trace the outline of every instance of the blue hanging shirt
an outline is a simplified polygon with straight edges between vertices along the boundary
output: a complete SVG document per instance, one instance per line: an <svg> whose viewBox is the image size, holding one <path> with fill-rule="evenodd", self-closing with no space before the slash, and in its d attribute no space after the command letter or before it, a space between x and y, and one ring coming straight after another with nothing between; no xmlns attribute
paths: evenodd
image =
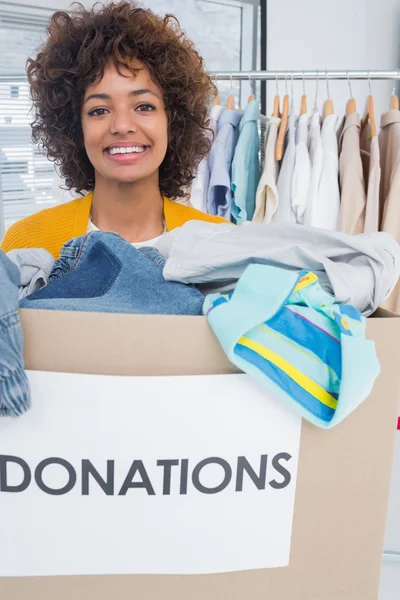
<svg viewBox="0 0 400 600"><path fill-rule="evenodd" d="M231 213L237 224L252 220L255 209L255 201L258 184L260 179L259 148L260 143L258 129L259 105L257 100L252 100L247 106L240 123L239 130L239 138L236 147L232 165L231 187L233 194L231 206Z"/></svg>
<svg viewBox="0 0 400 600"><path fill-rule="evenodd" d="M209 161L210 177L207 198L207 212L212 215L216 215L230 220L232 195L231 186L231 169L233 157L239 134L239 126L242 116L242 111L229 109L224 111L221 115L218 121L216 138L212 145L209 157Z"/></svg>

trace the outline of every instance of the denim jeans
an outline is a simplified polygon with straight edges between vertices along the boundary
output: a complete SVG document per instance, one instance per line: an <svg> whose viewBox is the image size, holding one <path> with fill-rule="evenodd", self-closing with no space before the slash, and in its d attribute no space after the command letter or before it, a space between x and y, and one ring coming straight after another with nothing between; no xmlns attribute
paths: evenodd
<svg viewBox="0 0 400 600"><path fill-rule="evenodd" d="M23 354L23 335L18 313L18 301L20 281L19 269L10 261L0 249L0 416L18 416L25 412L30 406L30 394L28 381L24 371Z"/></svg>
<svg viewBox="0 0 400 600"><path fill-rule="evenodd" d="M22 308L118 313L189 315L201 315L204 296L192 286L175 282L166 282L163 276L164 259L155 248L149 247L135 248L118 235L110 232L95 231L68 241L62 249L60 257L55 263L47 286L28 296L19 303Z"/></svg>

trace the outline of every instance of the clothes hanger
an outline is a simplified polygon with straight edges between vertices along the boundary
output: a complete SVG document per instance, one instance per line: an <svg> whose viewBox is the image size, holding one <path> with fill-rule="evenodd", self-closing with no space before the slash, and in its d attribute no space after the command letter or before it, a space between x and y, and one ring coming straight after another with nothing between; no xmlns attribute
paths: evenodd
<svg viewBox="0 0 400 600"><path fill-rule="evenodd" d="M376 123L375 119L374 106L374 102L372 94L370 76L369 71L368 74L369 94L367 98L367 111L364 119L361 125L361 133L366 125L369 119L370 129L370 137L372 138L377 135Z"/></svg>
<svg viewBox="0 0 400 600"><path fill-rule="evenodd" d="M397 95L395 93L396 89L394 86L390 100L389 109L390 110L399 110L399 99Z"/></svg>
<svg viewBox="0 0 400 600"><path fill-rule="evenodd" d="M301 100L300 116L301 115L303 115L307 113L307 98L306 94L305 87L304 70L303 73L303 94Z"/></svg>
<svg viewBox="0 0 400 600"><path fill-rule="evenodd" d="M214 99L212 103L213 106L218 105L222 104L221 103L220 96L218 92Z"/></svg>
<svg viewBox="0 0 400 600"><path fill-rule="evenodd" d="M235 98L233 93L232 74L230 76L230 84L231 92L227 100L226 108L229 109L235 109L236 105L235 104Z"/></svg>
<svg viewBox="0 0 400 600"><path fill-rule="evenodd" d="M347 103L346 106L346 115L348 115L352 114L356 112L356 105L355 100L352 93L352 89L349 77L349 72L347 69L347 79L349 87L350 93L350 98Z"/></svg>
<svg viewBox="0 0 400 600"><path fill-rule="evenodd" d="M392 95L390 99L389 108L389 110L399 110L399 99L397 95L396 94L396 89L394 85L392 92ZM400 70L398 70L398 74L400 75Z"/></svg>
<svg viewBox="0 0 400 600"><path fill-rule="evenodd" d="M316 88L314 101L314 105L313 110L316 111L318 110L318 99L319 81L319 72L317 69L316 74Z"/></svg>
<svg viewBox="0 0 400 600"><path fill-rule="evenodd" d="M276 146L276 160L279 161L281 160L283 155L284 141L285 136L288 122L289 106L289 97L287 87L287 80L286 73L285 78L285 84L286 92L283 101L283 107L281 121L279 128L277 141Z"/></svg>
<svg viewBox="0 0 400 600"><path fill-rule="evenodd" d="M326 68L326 75L327 91L327 95L328 97L324 104L323 111L323 113L324 117L331 116L334 112L333 107L333 103L330 97L329 86L328 72Z"/></svg>
<svg viewBox="0 0 400 600"><path fill-rule="evenodd" d="M273 110L272 116L279 118L280 116L280 99L278 85L277 70L276 72L276 94L274 99Z"/></svg>
<svg viewBox="0 0 400 600"><path fill-rule="evenodd" d="M252 93L249 95L248 100L248 104L254 100L255 100L255 98L253 86L251 79L251 75L249 72L249 82L251 90Z"/></svg>

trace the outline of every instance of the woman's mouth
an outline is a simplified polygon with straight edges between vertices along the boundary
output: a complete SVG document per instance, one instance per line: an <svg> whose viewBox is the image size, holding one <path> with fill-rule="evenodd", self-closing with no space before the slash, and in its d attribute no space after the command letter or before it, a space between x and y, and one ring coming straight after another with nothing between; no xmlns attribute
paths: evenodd
<svg viewBox="0 0 400 600"><path fill-rule="evenodd" d="M148 154L150 147L145 145L134 145L130 146L120 146L122 147L115 146L107 148L103 151L106 157L114 162L125 163L131 163L136 162Z"/></svg>

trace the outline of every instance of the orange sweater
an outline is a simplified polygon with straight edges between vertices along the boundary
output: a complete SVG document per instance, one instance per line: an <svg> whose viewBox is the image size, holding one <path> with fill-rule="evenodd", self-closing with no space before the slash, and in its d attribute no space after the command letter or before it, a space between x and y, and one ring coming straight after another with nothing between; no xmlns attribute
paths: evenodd
<svg viewBox="0 0 400 600"><path fill-rule="evenodd" d="M93 193L91 192L84 197L36 213L12 225L5 234L0 246L1 250L7 252L12 249L27 248L44 248L57 259L63 246L68 240L85 234L88 226ZM189 220L198 220L219 223L226 222L223 218L212 216L192 208L170 200L164 196L164 211L167 231L181 226Z"/></svg>

